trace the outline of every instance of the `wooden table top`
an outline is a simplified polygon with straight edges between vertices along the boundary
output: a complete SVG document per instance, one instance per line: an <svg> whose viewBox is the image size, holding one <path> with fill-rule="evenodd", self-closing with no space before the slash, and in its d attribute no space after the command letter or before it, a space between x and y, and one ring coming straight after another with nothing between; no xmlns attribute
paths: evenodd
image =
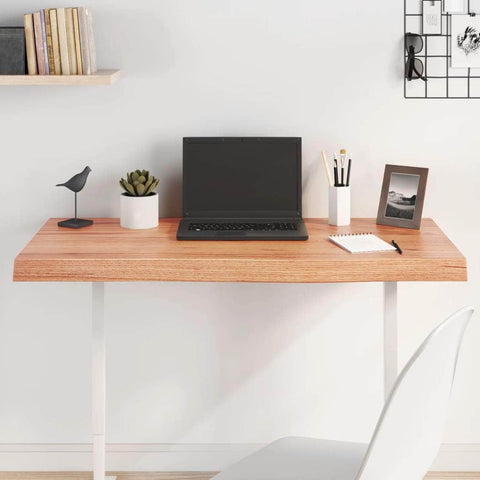
<svg viewBox="0 0 480 480"><path fill-rule="evenodd" d="M160 219L159 228L148 230L129 230L121 228L118 219L95 219L94 225L78 230L59 228L56 219L50 219L16 258L13 277L14 281L45 282L86 282L159 281L210 282L326 283L347 282L420 281L467 281L466 259L431 219L423 219L421 231L376 225L374 219L354 219L349 227L330 227L325 219L306 219L310 239L306 241L176 241L176 234L179 218ZM393 252L350 254L328 240L329 234L371 232L390 243L394 238L403 250L403 255Z"/></svg>

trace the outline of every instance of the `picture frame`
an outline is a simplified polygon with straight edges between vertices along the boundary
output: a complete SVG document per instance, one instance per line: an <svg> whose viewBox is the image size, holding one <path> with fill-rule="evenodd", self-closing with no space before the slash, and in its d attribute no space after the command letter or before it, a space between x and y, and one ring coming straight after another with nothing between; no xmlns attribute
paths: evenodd
<svg viewBox="0 0 480 480"><path fill-rule="evenodd" d="M377 217L377 224L414 229L420 229L429 169L425 168L386 164L385 169L381 194Z"/></svg>
<svg viewBox="0 0 480 480"><path fill-rule="evenodd" d="M466 14L464 15L452 15L451 24L451 68L480 68L480 45L478 41L480 30L480 17Z"/></svg>

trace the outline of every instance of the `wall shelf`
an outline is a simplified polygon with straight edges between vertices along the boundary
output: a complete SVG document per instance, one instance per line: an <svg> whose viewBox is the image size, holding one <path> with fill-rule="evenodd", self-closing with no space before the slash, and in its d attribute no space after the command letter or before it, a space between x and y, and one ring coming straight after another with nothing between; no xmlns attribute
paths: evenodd
<svg viewBox="0 0 480 480"><path fill-rule="evenodd" d="M102 85L106 86L111 85L120 77L120 70L100 70L96 73L91 75L0 75L0 86L17 86L21 85L44 86L85 86Z"/></svg>

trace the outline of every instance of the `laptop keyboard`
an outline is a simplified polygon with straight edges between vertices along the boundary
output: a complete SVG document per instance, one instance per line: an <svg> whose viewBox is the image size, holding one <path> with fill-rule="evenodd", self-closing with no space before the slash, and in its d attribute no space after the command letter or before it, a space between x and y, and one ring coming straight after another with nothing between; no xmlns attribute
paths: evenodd
<svg viewBox="0 0 480 480"><path fill-rule="evenodd" d="M189 230L201 232L202 231L296 231L298 226L294 223L275 222L277 223L193 223L189 224Z"/></svg>

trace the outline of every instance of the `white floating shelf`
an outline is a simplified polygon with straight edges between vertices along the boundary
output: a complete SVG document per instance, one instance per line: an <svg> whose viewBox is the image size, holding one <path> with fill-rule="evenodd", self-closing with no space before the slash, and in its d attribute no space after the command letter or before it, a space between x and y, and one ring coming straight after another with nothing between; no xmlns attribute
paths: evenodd
<svg viewBox="0 0 480 480"><path fill-rule="evenodd" d="M85 86L102 85L106 86L111 85L120 77L120 70L101 70L91 75L0 75L0 86L16 86L21 85L44 86Z"/></svg>

